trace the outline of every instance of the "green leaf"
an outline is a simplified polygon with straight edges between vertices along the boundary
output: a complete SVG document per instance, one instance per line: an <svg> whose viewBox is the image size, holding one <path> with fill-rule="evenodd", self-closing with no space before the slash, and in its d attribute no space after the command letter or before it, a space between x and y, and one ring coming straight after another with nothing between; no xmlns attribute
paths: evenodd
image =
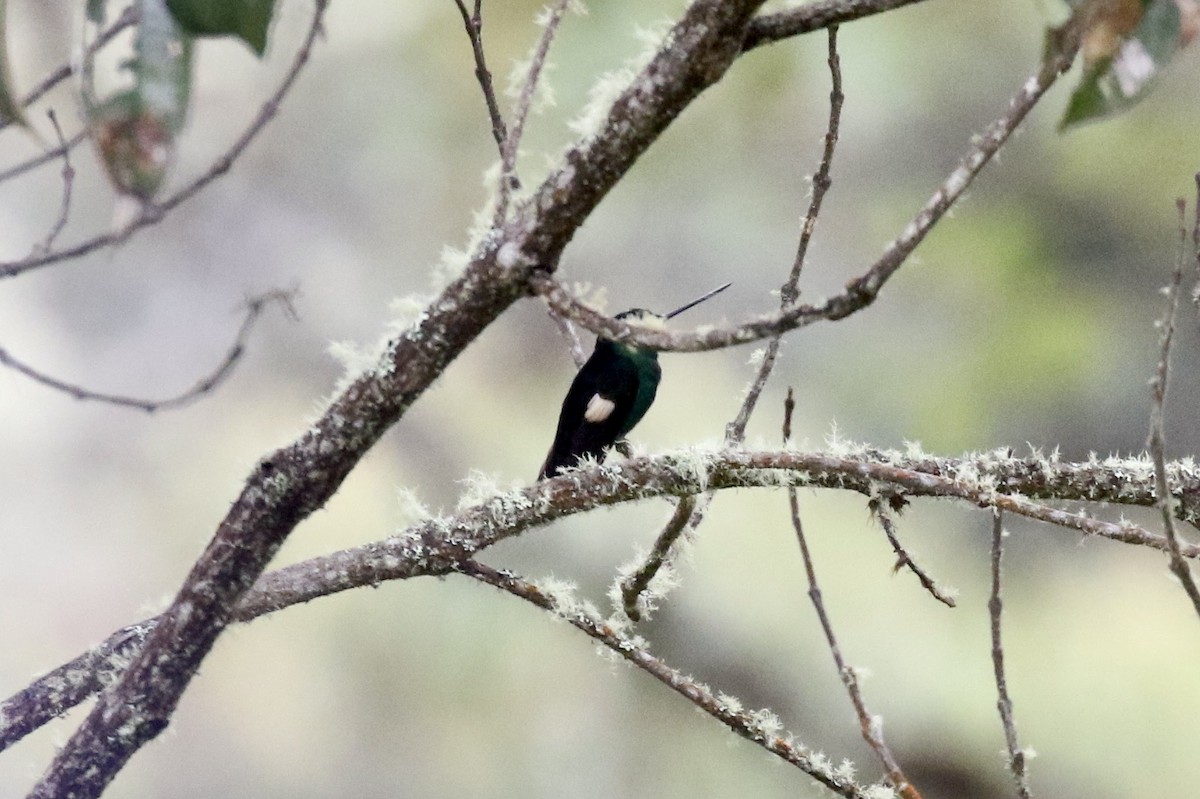
<svg viewBox="0 0 1200 799"><path fill-rule="evenodd" d="M181 130L185 121L190 95L191 57L191 39L181 29L169 12L165 0L137 0L139 19L134 47L135 57L131 65L144 111L158 119L174 134Z"/></svg>
<svg viewBox="0 0 1200 799"><path fill-rule="evenodd" d="M87 0L86 13L88 20L97 25L103 24L105 17L105 12L106 0Z"/></svg>
<svg viewBox="0 0 1200 799"><path fill-rule="evenodd" d="M16 123L28 128L28 124L19 99L16 94L11 76L7 43L6 0L0 0L0 124Z"/></svg>
<svg viewBox="0 0 1200 799"><path fill-rule="evenodd" d="M111 181L119 192L148 200L158 191L173 159L176 139L185 122L190 98L191 38L182 31L166 7L166 0L134 0L138 13L133 59L126 65L133 77L133 86L99 102L93 101L89 69L85 70L84 96L87 100L88 129Z"/></svg>
<svg viewBox="0 0 1200 799"><path fill-rule="evenodd" d="M1180 12L1175 0L1143 0L1144 12L1131 34L1120 42L1111 55L1085 65L1085 71L1079 85L1072 95L1059 126L1060 131L1084 122L1097 120L1120 112L1134 105L1147 94L1157 76L1182 46Z"/></svg>
<svg viewBox="0 0 1200 799"><path fill-rule="evenodd" d="M233 35L243 40L258 56L262 56L266 47L269 27L273 16L275 0L167 0L168 7L183 30L194 36L214 36Z"/></svg>
<svg viewBox="0 0 1200 799"><path fill-rule="evenodd" d="M89 130L110 180L119 193L149 200L161 186L166 175L173 149L173 135L163 121L147 112L139 91L135 88L113 96L92 110L89 120Z"/></svg>

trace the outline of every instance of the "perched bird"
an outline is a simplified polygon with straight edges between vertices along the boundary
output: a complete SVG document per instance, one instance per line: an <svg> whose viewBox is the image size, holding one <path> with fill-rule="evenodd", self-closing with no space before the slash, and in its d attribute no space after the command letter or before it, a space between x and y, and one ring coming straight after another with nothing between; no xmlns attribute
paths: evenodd
<svg viewBox="0 0 1200 799"><path fill-rule="evenodd" d="M657 351L601 337L597 338L593 353L577 374L563 402L554 441L539 474L539 479L553 476L585 456L600 458L605 450L632 430L645 414L654 400L661 375ZM730 282L663 316L637 307L614 317L658 329L665 328L665 321L729 288Z"/></svg>

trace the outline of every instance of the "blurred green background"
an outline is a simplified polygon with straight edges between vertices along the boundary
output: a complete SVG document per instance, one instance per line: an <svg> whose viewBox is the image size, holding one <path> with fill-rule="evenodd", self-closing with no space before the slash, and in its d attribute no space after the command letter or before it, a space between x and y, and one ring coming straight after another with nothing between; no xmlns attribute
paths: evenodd
<svg viewBox="0 0 1200 799"><path fill-rule="evenodd" d="M443 247L462 247L495 152L459 15L450 0L333 2L324 41L276 119L229 175L123 246L7 281L0 292L0 345L50 373L105 391L165 397L181 390L220 360L248 293L299 286L299 323L268 317L231 381L199 405L154 416L75 401L0 370L0 693L6 694L168 601L258 458L303 431L342 372L330 342L374 343L392 317L391 298L427 293ZM597 656L582 635L513 599L457 578L383 585L294 608L224 635L163 736L136 756L107 797L412 797L817 796L821 791L638 672ZM1200 86L1193 47L1132 113L1061 136L1054 130L1076 76L1066 78L867 312L791 336L750 432L751 442L776 442L786 386L798 391L797 436L817 448L829 432L887 447L914 440L940 455L1001 446L1059 448L1067 459L1143 448L1162 286L1176 255L1175 197L1192 197L1200 155ZM1037 795L1064 797L1190 796L1199 772L1190 746L1200 720L1200 629L1160 555L1010 519L1005 626L1009 677L1022 743L1037 750L1030 777ZM754 51L679 119L590 219L563 256L563 276L607 289L608 309L672 307L727 279L735 287L685 319L699 325L769 311L790 263L827 116L826 38L818 33ZM962 592L957 610L937 605L907 573L891 576L892 553L858 496L810 491L801 500L826 602L848 661L871 670L863 690L903 765L927 797L1010 795L988 650L988 516L949 503L917 502L899 532L927 569ZM878 257L1036 66L1043 28L1061 11L1049 0L934 1L842 27L846 102L833 179L801 288L810 299L834 292ZM857 761L864 782L878 777L813 616L783 494L749 490L717 498L679 590L645 631L666 661L755 707L770 706L809 747ZM452 509L471 468L520 484L537 473L574 366L540 302L519 303L470 348L357 469L328 508L299 527L277 564L385 537L406 522L396 489L408 486L433 508ZM567 17L551 55L556 105L530 121L520 170L531 186L572 137L568 127L598 76L644 48L636 33L680 12L681 2L594 1L587 17ZM265 64L231 41L199 46L194 107L173 175L179 186L228 146L281 76L309 18L309 2L282 2ZM574 579L600 604L615 567L655 536L670 508L658 501L569 520L495 548L483 560L530 575ZM650 451L719 440L751 372L747 349L665 357L660 397L633 437ZM79 20L66 4L14 3L9 11L16 83L28 87L70 56ZM18 258L46 234L61 199L57 166L0 186L1 257ZM1185 307L1177 341L1166 432L1173 457L1197 451L1197 319ZM535 41L536 2L485 3L485 43L499 86ZM0 756L0 796L23 795L82 716L79 709ZM80 149L68 241L108 227L113 198L90 152ZM32 139L10 129L0 139L5 165L38 152ZM76 118L71 86L48 99L64 121Z"/></svg>

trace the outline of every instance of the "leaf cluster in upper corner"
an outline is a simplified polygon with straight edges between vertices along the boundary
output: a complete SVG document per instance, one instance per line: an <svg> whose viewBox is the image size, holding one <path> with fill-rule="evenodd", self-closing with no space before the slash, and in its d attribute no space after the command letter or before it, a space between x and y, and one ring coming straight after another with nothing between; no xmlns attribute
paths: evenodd
<svg viewBox="0 0 1200 799"><path fill-rule="evenodd" d="M1080 57L1083 63L1083 76L1072 95L1060 124L1060 130L1088 121L1098 120L1127 109L1145 96L1161 71L1179 51L1191 41L1200 26L1200 0L1066 0L1073 10L1070 25L1077 25Z"/></svg>
<svg viewBox="0 0 1200 799"><path fill-rule="evenodd" d="M124 65L132 80L129 86L104 99L95 96L90 64L85 65L83 94L89 132L109 176L117 191L147 201L159 190L172 159L178 134L182 131L190 104L192 45L194 38L231 35L241 39L261 57L264 52L276 0L133 0L132 6L136 14L133 58ZM102 26L106 9L104 0L88 0L87 13L90 21ZM8 90L0 87L0 96Z"/></svg>

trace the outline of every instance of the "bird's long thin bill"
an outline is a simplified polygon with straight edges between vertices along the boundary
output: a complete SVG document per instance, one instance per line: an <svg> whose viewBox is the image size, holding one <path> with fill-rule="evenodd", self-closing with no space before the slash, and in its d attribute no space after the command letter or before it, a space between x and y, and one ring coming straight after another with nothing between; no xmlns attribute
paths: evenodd
<svg viewBox="0 0 1200 799"><path fill-rule="evenodd" d="M733 282L729 282L721 286L688 303L665 315L665 318L670 319L695 306L711 298L731 286Z"/></svg>

